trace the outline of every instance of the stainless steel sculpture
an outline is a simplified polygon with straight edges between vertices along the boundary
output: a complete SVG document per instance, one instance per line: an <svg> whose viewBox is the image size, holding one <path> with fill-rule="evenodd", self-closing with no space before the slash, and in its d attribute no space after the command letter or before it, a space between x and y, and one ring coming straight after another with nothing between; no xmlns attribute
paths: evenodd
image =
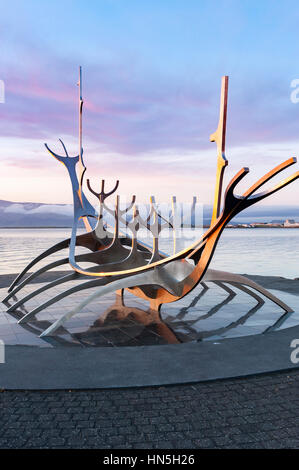
<svg viewBox="0 0 299 470"><path fill-rule="evenodd" d="M111 191L105 193L105 184L103 180L100 193L95 191L87 179L88 189L98 198L99 206L98 215L83 192L83 184L86 168L83 161L82 134L82 110L83 106L81 72L80 67L79 78L79 152L77 157L70 157L62 140L65 156L57 155L45 144L49 152L59 161L65 165L70 177L73 192L74 218L71 238L63 241L53 246L29 263L10 286L8 296L3 300L6 302L31 281L42 273L59 266L69 263L72 269L70 273L42 286L10 306L8 311L12 312L32 298L51 288L73 280L83 281L55 296L24 315L19 322L26 323L42 310L63 298L81 290L97 287L96 292L86 298L72 310L66 313L43 332L41 336L51 335L68 319L78 312L91 301L110 292L122 294L124 289L128 289L133 294L150 302L150 311L159 311L162 304L174 302L187 295L202 281L207 282L228 283L246 292L260 303L262 299L247 287L254 289L274 302L288 312L293 310L268 291L252 281L243 276L207 269L212 257L221 233L230 220L243 210L286 186L299 177L298 171L267 191L256 194L257 190L273 177L296 162L296 158L291 158L282 163L261 178L244 193L240 196L233 194L236 187L250 170L243 167L229 183L223 196L222 193L223 174L228 162L225 156L226 117L227 109L228 77L223 77L221 94L219 123L217 130L209 139L217 144L217 167L214 206L210 227L199 240L182 250L167 256L159 248L159 235L164 226L172 226L171 220L165 221L157 210L154 198L150 200L151 208L147 218L141 218L134 195L128 207L122 210L118 195L113 211L104 201L117 190L119 181ZM23 280L25 274L42 259L69 246L69 256L40 268ZM138 231L141 225L151 232L153 240L152 247L138 241ZM104 211L114 216L115 223L113 233L109 232L103 218ZM120 237L120 222L130 230L131 236ZM77 235L79 219L83 219L87 233ZM76 246L82 246L90 250L90 253L76 255ZM90 218L97 218L97 225L92 229ZM83 267L82 262L93 263L90 268ZM175 212L176 202L173 197L173 217ZM126 216L130 210L132 214L131 220Z"/></svg>

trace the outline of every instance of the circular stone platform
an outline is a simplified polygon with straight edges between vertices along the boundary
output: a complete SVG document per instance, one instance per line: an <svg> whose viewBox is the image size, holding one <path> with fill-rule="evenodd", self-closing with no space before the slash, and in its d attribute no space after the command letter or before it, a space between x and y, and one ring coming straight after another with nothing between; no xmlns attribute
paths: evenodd
<svg viewBox="0 0 299 470"><path fill-rule="evenodd" d="M120 306L114 295L106 297L66 323L55 336L41 339L39 335L53 320L61 315L61 309L71 309L77 297L70 298L38 314L35 320L23 325L16 323L26 310L7 313L7 308L2 304L0 319L0 338L5 344L5 363L0 365L0 389L79 389L162 385L195 382L242 376L299 367L291 362L291 342L299 337L299 296L298 281L257 276L249 276L269 289L295 310L293 314L286 314L278 307L267 301L261 305L247 295L233 288L233 292L226 292L211 283L208 289L199 287L192 297L188 296L182 301L165 306L160 315L153 315L146 311L146 305L133 297L126 295L126 306ZM5 294L7 286L2 283L1 296ZM36 306L36 302L26 306L27 311Z"/></svg>

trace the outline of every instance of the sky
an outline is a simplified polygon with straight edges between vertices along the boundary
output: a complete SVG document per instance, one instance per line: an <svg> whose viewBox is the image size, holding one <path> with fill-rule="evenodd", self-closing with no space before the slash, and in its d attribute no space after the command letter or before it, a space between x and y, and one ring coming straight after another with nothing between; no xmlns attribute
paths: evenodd
<svg viewBox="0 0 299 470"><path fill-rule="evenodd" d="M209 135L217 129L221 77L229 74L229 89L226 155L229 162L225 178L226 184L243 165L252 170L239 187L241 192L276 165L292 156L299 156L299 103L291 101L292 81L299 79L299 5L297 1L253 0L187 0L87 0L43 0L0 0L0 76L5 88L5 102L0 104L0 199L51 203L70 203L73 198L65 169L44 148L45 141L57 153L62 152L58 139L62 138L70 155L78 155L78 66L83 68L83 146L87 175L95 189L99 187L101 178L107 180L107 188L113 187L116 179L120 180L119 193L127 198L133 193L143 202L153 193L159 201L167 202L173 194L185 202L195 195L205 204L213 203L216 163L216 145L209 142ZM266 204L296 204L299 196L299 181L267 200ZM285 172L286 176L299 169L298 164Z"/></svg>

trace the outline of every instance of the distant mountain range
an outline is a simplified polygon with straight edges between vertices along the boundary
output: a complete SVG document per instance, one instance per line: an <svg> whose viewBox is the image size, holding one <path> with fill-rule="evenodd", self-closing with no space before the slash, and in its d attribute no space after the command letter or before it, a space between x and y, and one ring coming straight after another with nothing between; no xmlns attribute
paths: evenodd
<svg viewBox="0 0 299 470"><path fill-rule="evenodd" d="M73 206L70 204L53 204L22 202L13 202L4 200L0 200L0 227L68 227L72 226ZM262 205L247 210L242 214L233 219L232 223L270 222L274 220L284 220L288 218L299 221L299 206L262 206ZM211 217L211 206L205 205L203 211L203 219L204 225L208 225Z"/></svg>
<svg viewBox="0 0 299 470"><path fill-rule="evenodd" d="M15 202L0 200L0 227L68 227L72 225L73 208L72 205L64 204L49 204L25 202Z"/></svg>

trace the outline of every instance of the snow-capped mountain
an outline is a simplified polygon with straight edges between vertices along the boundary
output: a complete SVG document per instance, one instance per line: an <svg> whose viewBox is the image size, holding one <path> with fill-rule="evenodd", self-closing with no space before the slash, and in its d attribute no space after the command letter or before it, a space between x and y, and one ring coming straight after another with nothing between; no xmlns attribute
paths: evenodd
<svg viewBox="0 0 299 470"><path fill-rule="evenodd" d="M73 208L71 204L49 204L25 202L15 202L0 200L0 227L42 227L46 226L53 227L68 227L72 225Z"/></svg>

